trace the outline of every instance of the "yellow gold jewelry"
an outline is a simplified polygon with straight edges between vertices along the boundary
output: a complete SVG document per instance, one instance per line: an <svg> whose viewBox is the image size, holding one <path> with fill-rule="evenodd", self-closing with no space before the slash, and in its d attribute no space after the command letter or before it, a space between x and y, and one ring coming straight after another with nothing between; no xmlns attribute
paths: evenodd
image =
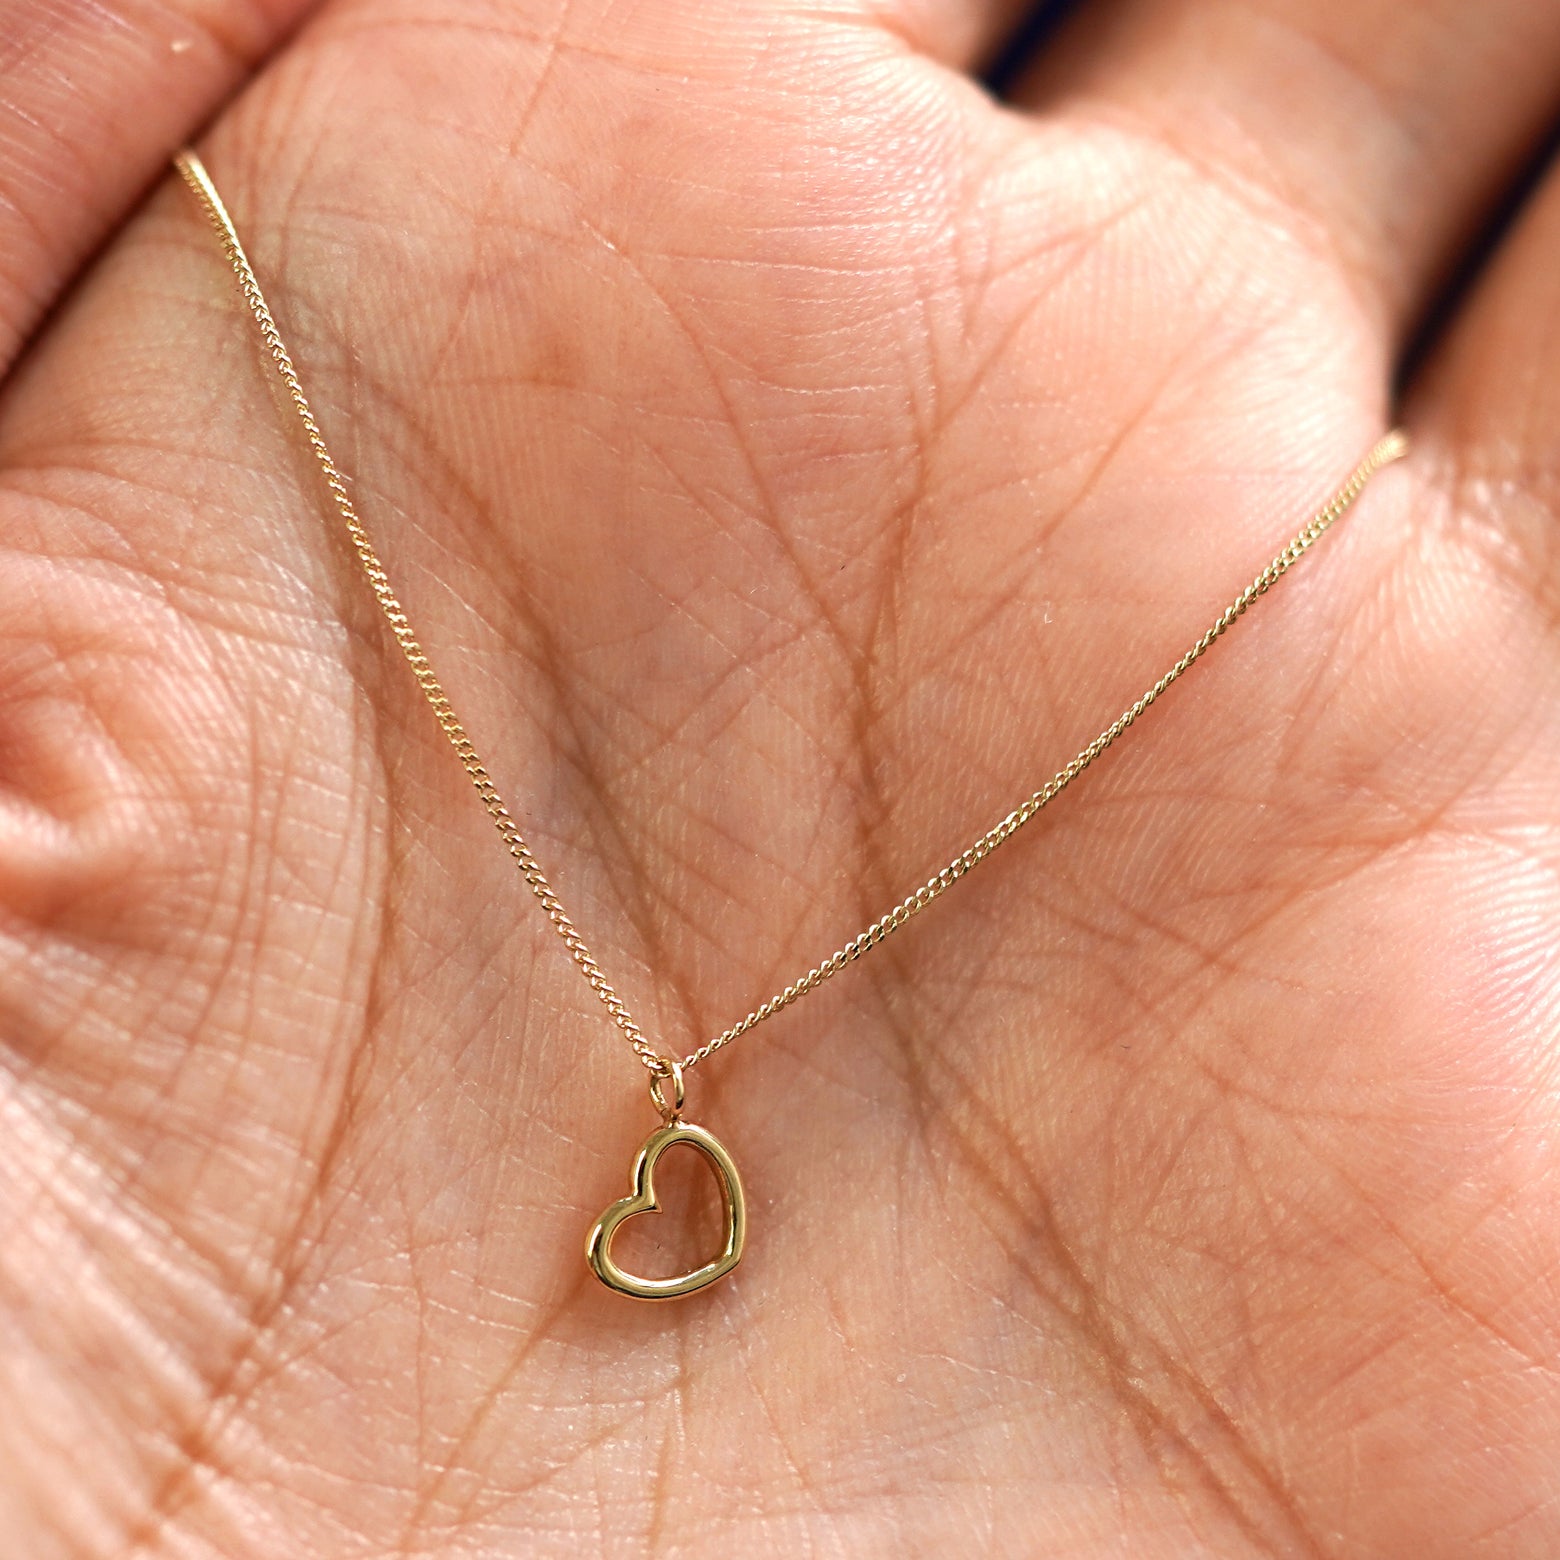
<svg viewBox="0 0 1560 1560"><path fill-rule="evenodd" d="M608 1207L589 1229L585 1248L588 1267L609 1289L635 1299L675 1299L708 1287L737 1267L746 1239L746 1207L741 1181L731 1155L713 1134L682 1119L686 1072L838 973L919 913L1014 834L1104 752L1321 538L1354 503L1378 469L1408 453L1407 436L1394 429L1376 444L1333 496L1167 672L1060 770L952 861L829 956L726 1029L678 1060L661 1052L647 1039L603 974L526 843L431 667L328 450L286 347L220 196L197 155L185 150L175 165L207 212L270 357L295 408L348 537L397 644L511 857L577 965L650 1076L651 1100L663 1119L636 1152L630 1174L631 1192ZM628 1218L657 1210L653 1176L662 1154L680 1145L702 1152L717 1177L724 1211L724 1242L717 1258L677 1278L647 1279L624 1272L611 1257L612 1238Z"/></svg>
<svg viewBox="0 0 1560 1560"><path fill-rule="evenodd" d="M586 1236L586 1261L599 1280L612 1290L634 1298L650 1300L678 1299L708 1286L729 1273L740 1260L745 1241L746 1213L744 1193L736 1166L724 1146L708 1130L680 1121L684 1089L681 1063L671 1061L668 1075L654 1075L650 1084L651 1099L663 1116L663 1126L653 1131L637 1151L630 1173L631 1194L610 1205L592 1225ZM656 1162L667 1149L683 1144L704 1154L717 1178L723 1206L724 1236L721 1254L702 1267L670 1279L644 1279L624 1272L611 1257L610 1248L615 1232L629 1217L658 1210L652 1179ZM665 1098L665 1086L669 1081L674 1092L671 1101Z"/></svg>

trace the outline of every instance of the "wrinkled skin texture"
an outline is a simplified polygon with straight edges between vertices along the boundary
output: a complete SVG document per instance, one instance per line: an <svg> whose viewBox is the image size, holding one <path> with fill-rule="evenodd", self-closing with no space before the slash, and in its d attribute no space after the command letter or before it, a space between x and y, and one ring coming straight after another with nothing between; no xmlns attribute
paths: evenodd
<svg viewBox="0 0 1560 1560"><path fill-rule="evenodd" d="M0 466L0 1548L9 1557L800 1555L1519 1557L1560 1553L1560 518L1560 189L1539 180L1393 402L1404 346L1560 110L1560 7L1551 0L1093 0L995 103L973 80L1018 9L958 0L340 0L117 0L97 11L12 0L1 9ZM633 1306L594 1285L580 1243L653 1120L640 1072L514 873L383 629L194 201L161 167L197 131L413 620L537 852L646 1028L686 1051L848 937L1037 786L1171 663L1400 414L1415 453L1099 766L922 920L690 1078L690 1112L727 1142L746 1176L753 1230L737 1275L680 1307ZM666 1266L714 1238L686 1173L664 1227L622 1250Z"/></svg>

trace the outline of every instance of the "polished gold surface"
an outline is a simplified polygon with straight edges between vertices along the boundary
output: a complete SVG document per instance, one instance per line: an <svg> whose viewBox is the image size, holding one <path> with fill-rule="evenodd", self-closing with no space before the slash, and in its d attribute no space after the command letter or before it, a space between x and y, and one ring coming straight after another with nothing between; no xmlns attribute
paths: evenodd
<svg viewBox="0 0 1560 1560"><path fill-rule="evenodd" d="M1165 674L1052 777L933 876L825 959L678 1062L661 1052L647 1039L602 971L525 841L446 695L402 607L321 433L290 356L224 203L199 158L188 150L177 159L178 170L200 201L216 231L250 312L296 412L359 562L403 656L508 851L582 973L651 1076L652 1100L663 1115L663 1125L648 1137L633 1161L631 1194L610 1206L591 1228L586 1257L600 1281L620 1293L644 1299L667 1299L693 1293L728 1273L740 1258L747 1225L740 1178L726 1148L707 1130L680 1121L684 1089L682 1074L826 981L917 915L1007 840L1081 774L1216 643L1259 597L1267 592L1355 502L1377 470L1408 452L1405 434L1393 430L1376 444L1332 497ZM659 1156L676 1144L688 1144L704 1154L716 1171L726 1212L724 1247L718 1259L680 1278L650 1281L625 1273L610 1259L612 1235L627 1218L656 1209L652 1176Z"/></svg>
<svg viewBox="0 0 1560 1560"><path fill-rule="evenodd" d="M724 1145L705 1128L681 1121L682 1088L681 1069L673 1064L674 1100L666 1099L660 1074L651 1078L651 1098L663 1116L663 1125L651 1133L637 1151L630 1172L630 1194L609 1205L588 1230L585 1249L588 1267L605 1286L619 1294L641 1300L679 1299L707 1287L731 1272L741 1259L746 1237L746 1206L742 1184L735 1164ZM716 1176L723 1207L724 1233L720 1253L709 1262L685 1274L663 1279L643 1278L626 1272L612 1259L611 1246L615 1233L629 1217L659 1211L653 1180L656 1163L668 1149L685 1145L705 1155Z"/></svg>

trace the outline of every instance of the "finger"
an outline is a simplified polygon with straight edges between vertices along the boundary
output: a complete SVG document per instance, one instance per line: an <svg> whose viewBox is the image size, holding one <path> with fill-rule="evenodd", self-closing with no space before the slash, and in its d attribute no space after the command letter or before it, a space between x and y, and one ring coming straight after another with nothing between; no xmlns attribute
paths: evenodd
<svg viewBox="0 0 1560 1560"><path fill-rule="evenodd" d="M999 54L1033 8L1033 0L858 0L862 18L898 36L914 50L956 68L968 70L981 69Z"/></svg>
<svg viewBox="0 0 1560 1560"><path fill-rule="evenodd" d="M114 0L92 5L60 5L57 0L8 0L0 6L0 374L6 370L42 314L83 261L180 145L307 7L311 0Z"/></svg>
<svg viewBox="0 0 1560 1560"><path fill-rule="evenodd" d="M1462 539L1472 542L1522 596L1539 607L1543 621L1552 627L1560 615L1560 346L1560 170L1550 171L1483 275L1417 383L1410 387L1411 410L1427 459L1439 458L1444 484L1454 502Z"/></svg>
<svg viewBox="0 0 1560 1560"><path fill-rule="evenodd" d="M1268 217L1278 215L1343 271L1374 318L1400 337L1534 146L1560 102L1560 5L1553 0L1488 0L1477 7L1446 0L1106 0L1085 10L1014 94L1029 106L1065 98L1104 110L1235 185Z"/></svg>

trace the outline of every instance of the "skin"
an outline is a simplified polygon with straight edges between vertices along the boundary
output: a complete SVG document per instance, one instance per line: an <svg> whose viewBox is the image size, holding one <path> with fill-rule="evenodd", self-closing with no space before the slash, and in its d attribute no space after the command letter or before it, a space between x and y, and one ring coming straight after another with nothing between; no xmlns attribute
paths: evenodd
<svg viewBox="0 0 1560 1560"><path fill-rule="evenodd" d="M500 1556L1547 1557L1560 1547L1560 266L1560 186L1539 177L1399 382L1408 345L1560 110L1560 3L1531 0L1089 0L997 104L971 78L1019 18L973 0L340 0L305 16L295 0L7 0L0 25L0 1398L0 1528L8 1555L55 1557ZM654 1121L640 1072L505 857L376 614L205 222L165 159L197 132L412 619L506 798L610 976L659 1043L686 1052L848 938L1028 794L1167 668L1399 416L1415 452L1128 737L995 858L872 956L689 1076L689 1114L728 1144L748 1186L749 1254L725 1284L679 1306L634 1306L594 1284L580 1243ZM667 1162L668 1214L625 1228L619 1255L661 1272L712 1250L711 1189Z"/></svg>

